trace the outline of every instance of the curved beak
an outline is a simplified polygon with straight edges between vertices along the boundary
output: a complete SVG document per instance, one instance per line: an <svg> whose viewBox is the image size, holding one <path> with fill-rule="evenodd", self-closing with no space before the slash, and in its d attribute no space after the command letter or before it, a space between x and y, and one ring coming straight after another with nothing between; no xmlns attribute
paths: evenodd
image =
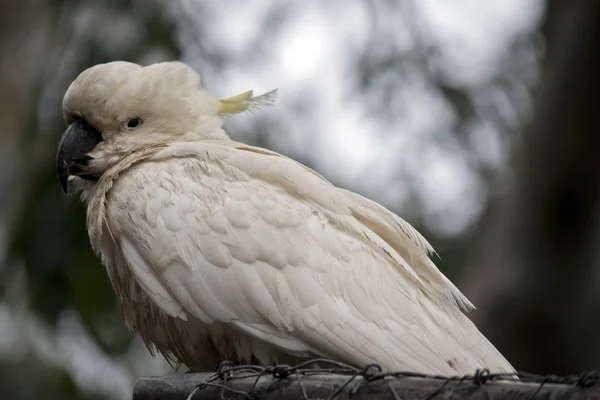
<svg viewBox="0 0 600 400"><path fill-rule="evenodd" d="M56 163L57 174L64 192L68 193L67 189L68 179L70 175L76 175L89 180L97 180L97 178L85 172L84 169L92 158L86 155L102 140L101 133L83 119L75 119L64 132L58 144Z"/></svg>

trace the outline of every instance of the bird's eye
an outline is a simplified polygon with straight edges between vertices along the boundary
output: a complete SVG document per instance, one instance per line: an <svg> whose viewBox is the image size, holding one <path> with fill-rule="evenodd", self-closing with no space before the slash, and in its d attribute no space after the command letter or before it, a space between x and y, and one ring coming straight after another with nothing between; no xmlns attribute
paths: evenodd
<svg viewBox="0 0 600 400"><path fill-rule="evenodd" d="M128 119L125 123L124 126L126 129L134 129L138 128L141 124L141 119L140 119L136 117Z"/></svg>

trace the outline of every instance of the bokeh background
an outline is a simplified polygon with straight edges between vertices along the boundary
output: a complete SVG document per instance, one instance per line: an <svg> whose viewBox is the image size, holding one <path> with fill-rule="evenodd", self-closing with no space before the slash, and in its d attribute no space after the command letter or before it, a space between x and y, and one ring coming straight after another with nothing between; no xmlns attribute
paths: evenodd
<svg viewBox="0 0 600 400"><path fill-rule="evenodd" d="M0 399L127 399L137 376L171 372L164 360L151 357L139 339L126 332L109 281L89 247L83 209L76 198L63 195L54 170L55 149L62 130L61 103L64 91L80 71L96 63L123 59L143 64L180 58L200 72L206 89L223 98L252 88L257 92L280 88L277 105L257 115L243 115L226 121L227 132L237 140L268 147L310 165L335 183L375 199L413 223L433 243L442 259L437 264L479 307L470 317L518 369L538 373L573 373L600 367L600 134L596 100L598 87L600 2L596 0L563 1L557 0L230 0L226 1L178 0L9 0L0 2Z"/></svg>

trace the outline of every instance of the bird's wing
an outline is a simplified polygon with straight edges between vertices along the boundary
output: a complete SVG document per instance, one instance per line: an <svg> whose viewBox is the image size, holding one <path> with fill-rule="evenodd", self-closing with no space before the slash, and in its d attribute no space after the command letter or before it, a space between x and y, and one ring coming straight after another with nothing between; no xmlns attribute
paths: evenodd
<svg viewBox="0 0 600 400"><path fill-rule="evenodd" d="M427 288L434 297L441 297L454 303L466 312L475 308L472 304L446 276L442 274L429 257L434 251L431 245L414 227L394 213L379 204L356 193L333 186L323 177L311 169L279 154L271 151L242 144L236 142L236 148L243 151L255 152L273 157L285 158L285 163L291 167L283 170L281 174L273 177L275 182L283 177L285 180L296 183L296 191L301 193L316 204L339 215L355 218L381 238L409 263L401 266L406 268L410 274L414 274L420 281L427 284ZM311 191L310 184L319 181L320 185L326 186L328 190ZM244 163L239 156L244 153L234 153L238 156L230 161L240 168ZM258 165L268 162L264 158ZM315 176L310 177L305 173L309 172ZM307 189L303 187L308 184Z"/></svg>
<svg viewBox="0 0 600 400"><path fill-rule="evenodd" d="M290 159L248 146L186 143L175 145L158 153L154 157L123 172L110 192L108 206L108 223L127 263L149 295L160 305L168 293L169 310L179 310L170 303L174 299L185 312L207 323L220 321L289 352L310 352L360 365L376 362L387 368L447 374L473 372L477 366L510 371L510 366L458 308L455 299L462 296L430 262L425 253L429 248L424 239L409 225L382 207L359 196L336 188L317 174Z"/></svg>

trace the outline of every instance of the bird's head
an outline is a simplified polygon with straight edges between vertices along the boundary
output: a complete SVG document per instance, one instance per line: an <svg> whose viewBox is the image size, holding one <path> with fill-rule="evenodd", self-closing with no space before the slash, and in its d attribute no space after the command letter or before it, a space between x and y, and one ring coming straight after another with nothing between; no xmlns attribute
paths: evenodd
<svg viewBox="0 0 600 400"><path fill-rule="evenodd" d="M182 62L163 62L144 67L133 63L118 61L94 66L82 72L69 87L63 99L63 116L68 126L59 141L57 155L57 172L65 193L70 179L97 181L103 172L132 152L151 146L165 144L175 141L186 141L216 139L229 139L223 129L221 116L259 108L273 102L275 91L254 98L251 91L229 98L219 100L201 88L198 74Z"/></svg>

